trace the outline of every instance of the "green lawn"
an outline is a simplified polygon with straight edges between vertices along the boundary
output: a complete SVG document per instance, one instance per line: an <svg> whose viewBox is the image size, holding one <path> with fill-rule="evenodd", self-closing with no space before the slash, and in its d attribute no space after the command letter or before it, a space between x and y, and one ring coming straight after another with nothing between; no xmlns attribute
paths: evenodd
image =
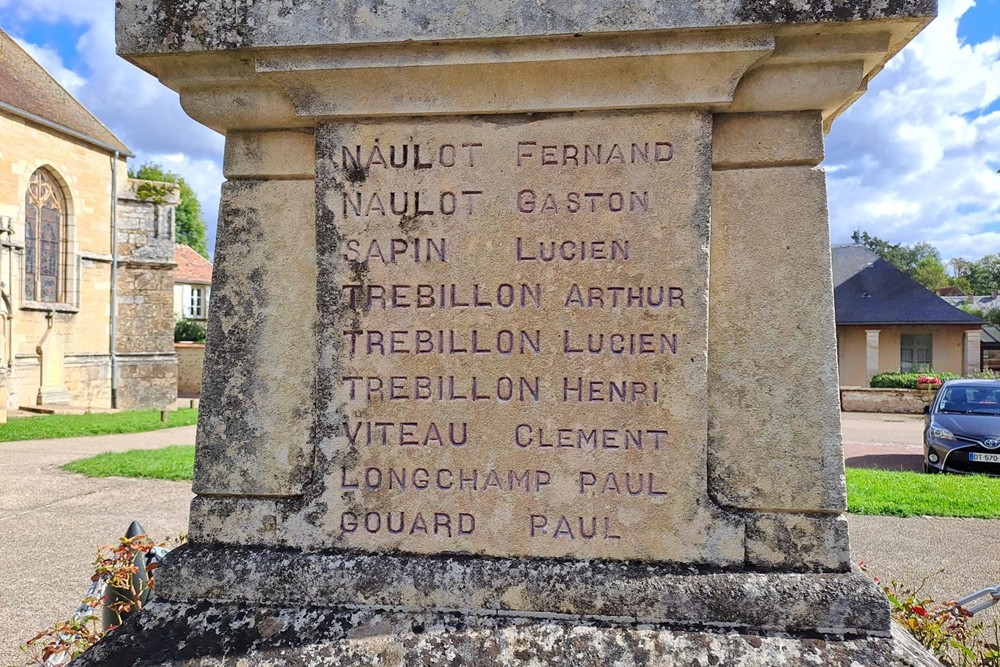
<svg viewBox="0 0 1000 667"><path fill-rule="evenodd" d="M194 445L175 445L163 448L146 450L133 450L122 453L105 453L72 462L61 467L65 470L92 477L107 477L111 476L186 481L192 480L194 460Z"/></svg>
<svg viewBox="0 0 1000 667"><path fill-rule="evenodd" d="M983 518L1000 518L1000 478L976 475L926 474L914 472L896 472L847 468L848 507L850 512L861 514L907 517L920 515Z"/></svg>
<svg viewBox="0 0 1000 667"><path fill-rule="evenodd" d="M160 422L160 410L129 411L117 413L93 413L77 415L49 415L11 419L5 424L0 424L0 442L73 437L112 434L135 433L195 424L198 416L198 410L188 408L168 413L168 423Z"/></svg>

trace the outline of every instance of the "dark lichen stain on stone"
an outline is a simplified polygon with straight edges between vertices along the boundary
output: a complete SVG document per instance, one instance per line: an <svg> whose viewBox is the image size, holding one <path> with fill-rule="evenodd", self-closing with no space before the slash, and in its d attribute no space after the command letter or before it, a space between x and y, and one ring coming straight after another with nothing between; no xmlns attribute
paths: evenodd
<svg viewBox="0 0 1000 667"><path fill-rule="evenodd" d="M936 0L888 0L884 2L876 3L865 0L843 0L836 2L813 0L744 0L734 14L738 23L806 23L818 21L839 22L886 19L896 17L930 17L936 15Z"/></svg>
<svg viewBox="0 0 1000 667"><path fill-rule="evenodd" d="M366 181L368 174L365 168L364 168L359 165L355 165L345 165L344 170L344 175L347 181L353 184L358 184L363 183Z"/></svg>
<svg viewBox="0 0 1000 667"><path fill-rule="evenodd" d="M405 215L401 216L398 224L400 229L407 235L412 237L419 229L419 221L416 215Z"/></svg>

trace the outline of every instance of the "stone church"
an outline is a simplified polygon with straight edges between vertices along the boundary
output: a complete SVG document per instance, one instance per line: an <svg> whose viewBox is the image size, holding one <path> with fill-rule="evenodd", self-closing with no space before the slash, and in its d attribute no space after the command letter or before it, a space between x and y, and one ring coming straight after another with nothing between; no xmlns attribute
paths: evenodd
<svg viewBox="0 0 1000 667"><path fill-rule="evenodd" d="M167 407L176 398L176 360L173 350L173 285L174 213L179 194L173 185L128 179L126 161L131 151L6 34L0 29L0 421L5 420L7 410L23 406L73 406L85 409Z"/></svg>

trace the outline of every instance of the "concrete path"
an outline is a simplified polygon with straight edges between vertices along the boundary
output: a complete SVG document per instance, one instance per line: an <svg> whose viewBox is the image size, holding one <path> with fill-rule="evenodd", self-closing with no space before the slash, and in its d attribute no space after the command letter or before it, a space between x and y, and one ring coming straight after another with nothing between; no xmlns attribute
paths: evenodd
<svg viewBox="0 0 1000 667"><path fill-rule="evenodd" d="M187 530L188 507L192 496L189 483L108 478L91 479L59 470L60 464L104 452L194 443L195 427L191 426L138 434L0 443L0 666L24 664L24 655L17 647L46 626L71 615L87 590L98 546L117 542L132 520L139 520L150 536L160 541L174 538Z"/></svg>
<svg viewBox="0 0 1000 667"><path fill-rule="evenodd" d="M921 471L923 452L923 416L867 413L842 413L842 422L845 462L848 467Z"/></svg>

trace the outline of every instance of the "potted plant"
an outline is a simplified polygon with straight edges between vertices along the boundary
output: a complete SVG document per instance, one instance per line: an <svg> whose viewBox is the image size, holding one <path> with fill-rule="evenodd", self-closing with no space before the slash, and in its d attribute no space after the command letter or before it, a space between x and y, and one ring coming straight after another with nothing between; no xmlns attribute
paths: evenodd
<svg viewBox="0 0 1000 667"><path fill-rule="evenodd" d="M942 382L939 378L932 376L922 375L917 378L916 385L916 389L935 390L940 388Z"/></svg>

